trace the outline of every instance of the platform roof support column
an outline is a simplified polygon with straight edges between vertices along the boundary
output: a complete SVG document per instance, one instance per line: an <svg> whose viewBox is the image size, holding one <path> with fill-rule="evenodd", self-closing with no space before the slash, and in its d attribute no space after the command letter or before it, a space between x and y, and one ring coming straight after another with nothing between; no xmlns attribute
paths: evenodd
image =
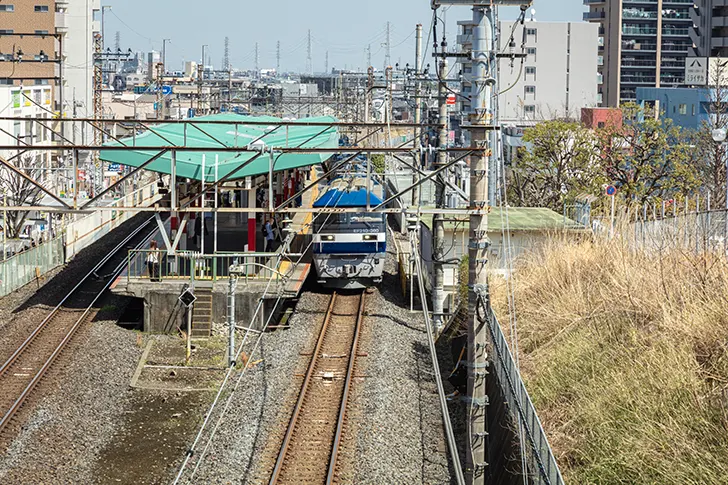
<svg viewBox="0 0 728 485"><path fill-rule="evenodd" d="M219 197L219 176L218 169L219 159L219 155L215 154L215 183L214 205L215 209L214 216L214 241L213 243L214 247L213 251L216 255L218 251L218 217Z"/></svg>
<svg viewBox="0 0 728 485"><path fill-rule="evenodd" d="M256 252L256 213L254 212L248 212L248 252ZM256 192L252 177L246 177L245 181L245 185L247 193L247 203L249 208L256 209Z"/></svg>

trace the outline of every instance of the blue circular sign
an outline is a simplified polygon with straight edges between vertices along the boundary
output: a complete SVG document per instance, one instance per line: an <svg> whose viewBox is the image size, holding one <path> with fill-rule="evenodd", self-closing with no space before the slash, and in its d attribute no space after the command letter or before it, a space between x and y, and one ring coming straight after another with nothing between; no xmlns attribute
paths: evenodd
<svg viewBox="0 0 728 485"><path fill-rule="evenodd" d="M616 193L616 189L613 185L609 185L606 189L606 194L609 196L614 196Z"/></svg>

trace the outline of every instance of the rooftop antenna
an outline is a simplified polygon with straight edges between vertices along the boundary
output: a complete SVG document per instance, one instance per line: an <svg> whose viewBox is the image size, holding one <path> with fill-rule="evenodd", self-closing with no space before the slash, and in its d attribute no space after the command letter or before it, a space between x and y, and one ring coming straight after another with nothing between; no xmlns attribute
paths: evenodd
<svg viewBox="0 0 728 485"><path fill-rule="evenodd" d="M325 72L328 73L329 71L329 52L327 49L325 56Z"/></svg>
<svg viewBox="0 0 728 485"><path fill-rule="evenodd" d="M530 11L531 16L530 21L535 21L535 16L536 12L535 8L531 8Z"/></svg>

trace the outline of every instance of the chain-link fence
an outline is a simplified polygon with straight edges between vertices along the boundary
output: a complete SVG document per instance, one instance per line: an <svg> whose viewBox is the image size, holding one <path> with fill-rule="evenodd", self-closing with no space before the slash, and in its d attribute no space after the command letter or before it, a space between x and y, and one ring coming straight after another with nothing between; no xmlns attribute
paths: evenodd
<svg viewBox="0 0 728 485"><path fill-rule="evenodd" d="M2 280L0 284L0 296L4 296L42 276L49 271L64 263L64 247L62 237L58 237L32 248L20 252L0 263L0 276Z"/></svg>
<svg viewBox="0 0 728 485"><path fill-rule="evenodd" d="M529 475L529 483L537 485L564 485L563 479L534 406L529 396L507 343L506 338L495 315L491 310L488 320L489 338L492 347L491 372L495 374L515 421L516 425L521 427L524 436L522 443L526 457Z"/></svg>

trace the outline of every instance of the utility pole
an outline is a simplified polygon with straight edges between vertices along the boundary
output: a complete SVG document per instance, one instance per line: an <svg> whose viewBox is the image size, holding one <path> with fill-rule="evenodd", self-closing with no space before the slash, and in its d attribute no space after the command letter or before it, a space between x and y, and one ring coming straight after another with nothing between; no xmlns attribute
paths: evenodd
<svg viewBox="0 0 728 485"><path fill-rule="evenodd" d="M480 485L485 483L487 463L487 413L488 397L486 391L487 357L487 323L478 321L478 313L489 319L486 311L478 312L477 307L487 310L489 306L489 293L486 266L489 248L487 211L488 175L491 152L488 140L488 129L492 119L492 98L496 81L492 74L495 58L493 51L494 29L492 22L493 10L476 4L473 8L473 86L472 109L470 116L470 128L473 144L478 151L471 156L470 187L470 221L469 249L468 338L468 394L471 399L471 411L467 422L469 444L466 448L466 473L469 483Z"/></svg>
<svg viewBox="0 0 728 485"><path fill-rule="evenodd" d="M312 46L311 37L311 31L309 28L308 32L307 43L307 58L306 71L309 75L313 73L312 58L312 49L311 44Z"/></svg>
<svg viewBox="0 0 728 485"><path fill-rule="evenodd" d="M443 323L445 294L444 287L444 269L443 262L445 255L444 219L442 214L433 214L433 221L432 243L433 251L433 274L434 278L432 294L433 306L433 320L436 330L442 329ZM438 147L437 160L434 168L437 169L446 165L448 161L448 153L444 151L447 146L448 136L447 130L448 114L447 100L448 92L446 83L447 71L447 59L444 54L445 45L443 45L443 54L439 66L438 115ZM445 181L448 174L440 172L435 179L435 200L437 208L445 208Z"/></svg>
<svg viewBox="0 0 728 485"><path fill-rule="evenodd" d="M386 25L386 38L385 49L386 47L385 54L385 63L384 70L391 65L391 23L388 21Z"/></svg>
<svg viewBox="0 0 728 485"><path fill-rule="evenodd" d="M276 75L280 77L280 70L281 62L280 64L281 58L281 45L280 41L277 41L276 58Z"/></svg>
<svg viewBox="0 0 728 485"><path fill-rule="evenodd" d="M371 44L368 44L367 49L367 68L368 68L372 66L371 49Z"/></svg>
<svg viewBox="0 0 728 485"><path fill-rule="evenodd" d="M156 107L156 114L157 120L164 120L164 103L163 88L162 90L163 83L164 63L162 62L156 64L157 73L156 78L156 92L157 96Z"/></svg>
<svg viewBox="0 0 728 485"><path fill-rule="evenodd" d="M415 66L415 104L414 121L417 126L421 123L421 100L420 77L422 73L422 25L418 23L416 27ZM421 149L420 130L419 126L414 128L414 144L416 156L415 167L421 169L421 154L419 150ZM412 205L418 205L419 199L419 187L415 185L412 194ZM413 171L413 185L417 182L419 178L417 171Z"/></svg>

